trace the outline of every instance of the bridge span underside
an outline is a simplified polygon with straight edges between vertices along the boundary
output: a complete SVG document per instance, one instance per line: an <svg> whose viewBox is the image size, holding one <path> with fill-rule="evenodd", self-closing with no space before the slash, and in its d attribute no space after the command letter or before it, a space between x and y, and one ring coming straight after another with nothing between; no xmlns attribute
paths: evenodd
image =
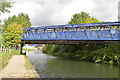
<svg viewBox="0 0 120 80"><path fill-rule="evenodd" d="M94 40L88 40L90 41L86 40L23 40L22 43L25 44L76 44L74 45L79 44L93 43L101 43L99 44L104 43L120 43L120 40L116 41L117 40L103 40L105 41L101 40L96 40L98 41Z"/></svg>

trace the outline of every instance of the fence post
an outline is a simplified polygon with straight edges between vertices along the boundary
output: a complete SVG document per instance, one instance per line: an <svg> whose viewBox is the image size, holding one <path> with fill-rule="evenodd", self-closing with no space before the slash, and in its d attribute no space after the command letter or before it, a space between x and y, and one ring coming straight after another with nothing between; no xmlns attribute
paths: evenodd
<svg viewBox="0 0 120 80"><path fill-rule="evenodd" d="M21 42L20 50L20 54L22 54L22 48L24 44L22 43Z"/></svg>

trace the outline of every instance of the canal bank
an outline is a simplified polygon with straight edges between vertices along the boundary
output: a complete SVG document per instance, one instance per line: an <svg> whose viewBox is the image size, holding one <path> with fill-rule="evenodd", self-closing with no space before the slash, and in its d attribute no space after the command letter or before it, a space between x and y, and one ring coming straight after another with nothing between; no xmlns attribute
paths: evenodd
<svg viewBox="0 0 120 80"><path fill-rule="evenodd" d="M40 78L40 76L35 69L35 66L32 65L27 56L24 56L25 62L25 67L27 71L28 75L29 73L28 78Z"/></svg>
<svg viewBox="0 0 120 80"><path fill-rule="evenodd" d="M33 67L29 68L26 67L26 65L32 65L28 62L27 57L26 59L24 55L16 55L14 56L10 59L10 60L8 64L0 73L0 78L40 78L40 77L34 69Z"/></svg>
<svg viewBox="0 0 120 80"><path fill-rule="evenodd" d="M49 55L48 54L44 54L40 51L31 51L33 52L29 52L27 55L32 64L33 65L34 65L36 70L41 77L42 78L118 78L118 67L116 66L104 64L93 63L89 62L76 61L72 60L66 60L62 58Z"/></svg>

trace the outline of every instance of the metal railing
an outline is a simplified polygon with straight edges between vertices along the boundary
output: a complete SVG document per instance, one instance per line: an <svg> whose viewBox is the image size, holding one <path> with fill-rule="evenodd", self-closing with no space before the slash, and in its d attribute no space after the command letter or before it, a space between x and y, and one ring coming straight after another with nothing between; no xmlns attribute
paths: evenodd
<svg viewBox="0 0 120 80"><path fill-rule="evenodd" d="M8 53L12 53L12 49L9 49L1 45L0 52Z"/></svg>

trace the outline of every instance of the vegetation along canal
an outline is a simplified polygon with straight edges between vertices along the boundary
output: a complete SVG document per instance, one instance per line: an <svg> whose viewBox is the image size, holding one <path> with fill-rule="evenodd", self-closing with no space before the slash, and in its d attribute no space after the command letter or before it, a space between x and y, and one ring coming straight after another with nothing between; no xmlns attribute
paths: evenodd
<svg viewBox="0 0 120 80"><path fill-rule="evenodd" d="M27 54L27 55L31 62L35 67L35 68L40 76L43 78L117 78L118 76L118 67L116 66L104 64L93 63L87 62L78 61L70 60L66 60L59 57L55 57L47 54L44 54L40 51L32 51Z"/></svg>

